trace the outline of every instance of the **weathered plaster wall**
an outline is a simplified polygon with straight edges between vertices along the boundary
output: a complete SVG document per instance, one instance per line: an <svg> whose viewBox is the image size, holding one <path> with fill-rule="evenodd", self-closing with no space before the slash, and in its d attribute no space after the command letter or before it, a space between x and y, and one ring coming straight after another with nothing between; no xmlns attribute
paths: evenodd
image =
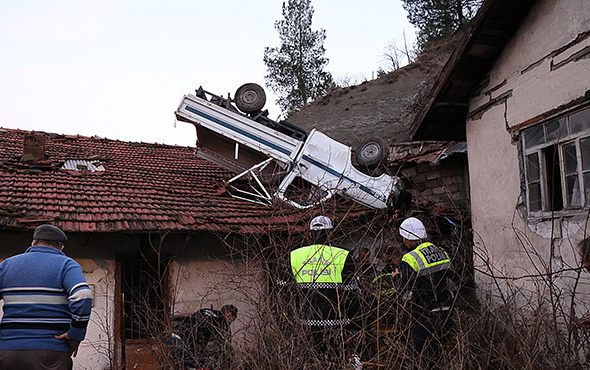
<svg viewBox="0 0 590 370"><path fill-rule="evenodd" d="M172 277L174 300L173 311L175 315L188 315L202 308L220 309L223 305L232 304L238 308L238 318L232 325L233 343L238 346L244 346L245 338L249 335L248 328L254 328L253 322L257 320L259 309L264 303L267 291L266 280L258 267L245 264L239 261L193 261L174 264Z"/></svg>
<svg viewBox="0 0 590 370"><path fill-rule="evenodd" d="M108 368L112 354L114 321L115 265L114 261L99 261L98 265L93 259L76 259L81 266L87 281L93 290L94 296L93 306L90 323L88 327L86 339L81 344L78 355L74 360L74 367L77 369L101 369Z"/></svg>
<svg viewBox="0 0 590 370"><path fill-rule="evenodd" d="M586 38L590 29L590 2L582 0L543 0L535 5L514 39L507 46L491 71L489 84L469 102L471 115L467 122L467 136L474 236L476 249L487 251L497 272L517 277L545 272L541 260L553 269L577 265L575 245L582 237L582 219L574 217L565 217L557 219L530 218L523 209L523 201L518 140L518 130L559 107L563 107L584 95L590 88L590 60L587 56L569 58L590 47L590 39ZM576 276L562 274L557 277L556 284L565 284ZM481 269L486 267L481 258L475 261ZM532 266L541 267L540 272ZM480 285L486 280L480 278ZM553 250L553 260L549 256Z"/></svg>

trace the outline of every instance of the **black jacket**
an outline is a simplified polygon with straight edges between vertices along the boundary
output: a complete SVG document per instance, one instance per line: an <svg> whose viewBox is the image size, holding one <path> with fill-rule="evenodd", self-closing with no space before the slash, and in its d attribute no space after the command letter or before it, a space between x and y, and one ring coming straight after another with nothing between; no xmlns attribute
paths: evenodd
<svg viewBox="0 0 590 370"><path fill-rule="evenodd" d="M394 278L394 283L397 291L401 294L411 292L411 300L415 309L437 310L449 306L452 300L452 296L448 288L448 280L450 272L449 267L424 274L413 269L407 261L402 258L399 269L401 273ZM435 245L431 245L427 247L437 252L444 252L437 254L439 259L446 258L448 261L448 257L444 251ZM431 263L438 261L429 261Z"/></svg>

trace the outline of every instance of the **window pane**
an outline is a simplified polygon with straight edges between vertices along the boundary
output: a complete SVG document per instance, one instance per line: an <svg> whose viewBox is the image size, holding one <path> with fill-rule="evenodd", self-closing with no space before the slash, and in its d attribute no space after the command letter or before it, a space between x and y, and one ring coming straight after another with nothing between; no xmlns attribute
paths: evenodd
<svg viewBox="0 0 590 370"><path fill-rule="evenodd" d="M590 205L590 173L584 173L583 177L584 181L584 193L586 206Z"/></svg>
<svg viewBox="0 0 590 370"><path fill-rule="evenodd" d="M534 184L529 184L528 188L529 194L529 205L530 211L540 211L541 209L541 193L540 184L538 183L532 183Z"/></svg>
<svg viewBox="0 0 590 370"><path fill-rule="evenodd" d="M526 166L527 174L527 180L528 182L532 182L539 181L540 177L539 161L537 153L534 153L527 156Z"/></svg>
<svg viewBox="0 0 590 370"><path fill-rule="evenodd" d="M577 173L577 159L575 143L574 142L563 145L563 151L564 161L565 175L569 175Z"/></svg>
<svg viewBox="0 0 590 370"><path fill-rule="evenodd" d="M585 110L581 111L574 114L569 117L570 125L572 133L581 132L590 129L590 108Z"/></svg>
<svg viewBox="0 0 590 370"><path fill-rule="evenodd" d="M525 143L525 147L528 148L541 144L545 142L544 137L544 133L542 124L537 127L532 129L525 132L524 133Z"/></svg>
<svg viewBox="0 0 590 370"><path fill-rule="evenodd" d="M577 174L573 175L575 176L570 176L566 177L567 190L567 194L568 202L569 206L581 206L581 196L579 187L579 183Z"/></svg>
<svg viewBox="0 0 590 370"><path fill-rule="evenodd" d="M582 160L582 167L583 171L590 170L590 138L585 138L580 140L580 144Z"/></svg>
<svg viewBox="0 0 590 370"><path fill-rule="evenodd" d="M563 118L546 124L546 133L547 131L546 141L549 142L555 141L567 136L567 131L565 123L565 118Z"/></svg>

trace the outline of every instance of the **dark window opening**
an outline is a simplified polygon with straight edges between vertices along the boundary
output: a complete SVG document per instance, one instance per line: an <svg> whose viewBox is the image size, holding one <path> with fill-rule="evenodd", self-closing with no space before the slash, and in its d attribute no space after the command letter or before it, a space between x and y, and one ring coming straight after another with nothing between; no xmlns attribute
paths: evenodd
<svg viewBox="0 0 590 370"><path fill-rule="evenodd" d="M547 170L548 210L555 211L563 209L563 199L562 190L561 175L558 152L558 145L553 145L543 149L543 154L545 161L545 167Z"/></svg>
<svg viewBox="0 0 590 370"><path fill-rule="evenodd" d="M122 274L122 293L124 316L124 340L134 339L151 338L161 333L165 326L169 315L168 294L168 272L169 258L148 258L140 256L135 258L123 260L121 264Z"/></svg>

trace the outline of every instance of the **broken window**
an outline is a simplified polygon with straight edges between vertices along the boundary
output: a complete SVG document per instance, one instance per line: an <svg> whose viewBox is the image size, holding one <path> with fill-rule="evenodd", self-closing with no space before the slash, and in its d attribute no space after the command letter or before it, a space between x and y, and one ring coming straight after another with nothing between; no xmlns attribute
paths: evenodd
<svg viewBox="0 0 590 370"><path fill-rule="evenodd" d="M586 108L557 119L550 120L522 132L524 156L526 189L528 210L532 213L563 211L580 209L590 207L590 108Z"/></svg>

